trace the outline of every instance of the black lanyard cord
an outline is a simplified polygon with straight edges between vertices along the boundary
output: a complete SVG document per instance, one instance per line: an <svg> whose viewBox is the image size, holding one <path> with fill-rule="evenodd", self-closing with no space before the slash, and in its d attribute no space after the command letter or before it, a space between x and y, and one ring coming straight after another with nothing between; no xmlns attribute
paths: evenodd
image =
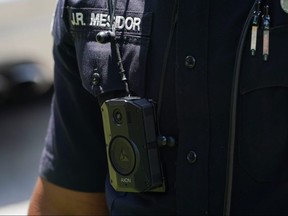
<svg viewBox="0 0 288 216"><path fill-rule="evenodd" d="M233 177L234 159L236 131L237 106L238 98L239 82L241 65L242 61L242 57L244 45L248 30L250 26L254 11L258 1L256 0L248 16L244 25L243 30L241 34L238 46L236 58L234 70L234 73L232 85L231 98L230 117L229 136L227 153L227 157L226 180L226 185L224 197L224 206L223 215L227 216L230 215L231 205L232 189Z"/></svg>
<svg viewBox="0 0 288 216"><path fill-rule="evenodd" d="M115 21L114 19L117 2L117 0L114 0L114 2L113 4L113 0L108 0L108 7L110 19L110 26L113 36L111 39L111 45L115 48L117 60L117 64L119 69L119 73L123 82L125 86L125 90L128 97L130 94L129 86L125 71L123 65L121 56L120 51L119 44L117 43L116 36Z"/></svg>
<svg viewBox="0 0 288 216"><path fill-rule="evenodd" d="M163 64L161 74L158 100L157 113L157 123L158 131L160 134L160 111L161 113L163 95L165 78L168 61L168 59L170 52L173 37L173 33L174 33L177 21L178 14L178 1L180 0L175 0L173 8L171 24L170 32L169 32L167 45L164 56L163 60ZM116 53L117 60L117 64L120 71L119 72L121 79L124 83L125 85L125 89L128 96L130 95L129 85L128 82L123 65L119 47L119 45L116 40L116 30L114 17L116 8L117 0L108 0L108 9L110 18L110 22L111 34L112 32L113 36L111 39L111 43L115 49Z"/></svg>
<svg viewBox="0 0 288 216"><path fill-rule="evenodd" d="M113 33L115 33L115 13L117 2L117 0L114 0L114 3L113 0L108 0L108 7L110 19L110 26Z"/></svg>

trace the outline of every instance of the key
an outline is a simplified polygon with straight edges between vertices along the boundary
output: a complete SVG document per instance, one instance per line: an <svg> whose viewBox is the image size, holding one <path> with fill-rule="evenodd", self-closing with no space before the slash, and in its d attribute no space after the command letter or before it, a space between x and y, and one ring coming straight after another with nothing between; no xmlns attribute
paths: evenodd
<svg viewBox="0 0 288 216"><path fill-rule="evenodd" d="M256 8L254 12L252 24L251 37L251 44L250 48L251 52L251 55L254 56L256 52L257 40L257 34L259 26L259 18L261 14L261 9L260 11L261 4L261 0L258 0Z"/></svg>
<svg viewBox="0 0 288 216"><path fill-rule="evenodd" d="M270 22L269 7L267 4L264 8L264 13L262 19L263 17L263 57L264 61L266 61L268 60L269 52L270 33Z"/></svg>

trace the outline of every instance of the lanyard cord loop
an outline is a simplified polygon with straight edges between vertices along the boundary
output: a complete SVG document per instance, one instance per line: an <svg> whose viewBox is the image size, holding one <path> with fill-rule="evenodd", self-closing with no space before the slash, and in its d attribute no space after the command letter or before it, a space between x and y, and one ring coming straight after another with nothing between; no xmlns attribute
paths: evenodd
<svg viewBox="0 0 288 216"><path fill-rule="evenodd" d="M236 131L237 106L238 99L239 81L242 57L244 46L245 41L247 34L255 8L257 4L258 0L256 0L253 5L244 25L240 38L237 51L232 84L231 98L230 117L229 134L227 154L226 182L224 198L224 203L223 216L229 216L230 214L231 207L232 187L233 179L234 159Z"/></svg>

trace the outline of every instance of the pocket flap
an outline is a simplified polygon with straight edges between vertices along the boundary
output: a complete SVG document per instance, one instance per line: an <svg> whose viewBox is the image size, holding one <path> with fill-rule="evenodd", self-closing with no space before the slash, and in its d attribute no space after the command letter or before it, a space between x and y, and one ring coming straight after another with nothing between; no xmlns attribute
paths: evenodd
<svg viewBox="0 0 288 216"><path fill-rule="evenodd" d="M98 32L105 31L110 29L110 18L107 10L100 8L79 8L67 7L70 21L70 31L73 37L75 46L79 71L82 81L83 87L93 95L97 96L104 93L114 91L125 91L125 86L123 81L121 81L120 70L118 66L118 59L115 51L115 47L110 43L103 44L96 42L96 36ZM121 58L130 89L135 94L139 96L143 96L145 88L146 64L149 46L152 23L152 12L143 12L115 10L116 30L116 36L120 51Z"/></svg>
<svg viewBox="0 0 288 216"><path fill-rule="evenodd" d="M251 91L263 88L272 87L288 87L288 26L282 26L275 28L271 29L270 34L270 52L268 57L268 61L263 61L262 50L263 38L262 30L258 30L257 47L257 51L256 56L250 56L250 43L247 43L244 52L240 84L240 94L245 94Z"/></svg>

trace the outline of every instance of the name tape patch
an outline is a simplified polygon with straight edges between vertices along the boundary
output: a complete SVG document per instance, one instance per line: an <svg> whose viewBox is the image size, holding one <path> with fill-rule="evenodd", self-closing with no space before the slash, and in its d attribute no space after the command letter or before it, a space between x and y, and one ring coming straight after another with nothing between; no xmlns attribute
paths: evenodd
<svg viewBox="0 0 288 216"><path fill-rule="evenodd" d="M78 8L68 8L69 18L69 22L71 30L81 30L90 29L107 30L111 28L110 20L111 20L110 16L108 12L102 9ZM143 13L120 11L115 11L114 22L116 30L128 32L141 35L149 35L151 29L152 13L147 13L143 14Z"/></svg>

